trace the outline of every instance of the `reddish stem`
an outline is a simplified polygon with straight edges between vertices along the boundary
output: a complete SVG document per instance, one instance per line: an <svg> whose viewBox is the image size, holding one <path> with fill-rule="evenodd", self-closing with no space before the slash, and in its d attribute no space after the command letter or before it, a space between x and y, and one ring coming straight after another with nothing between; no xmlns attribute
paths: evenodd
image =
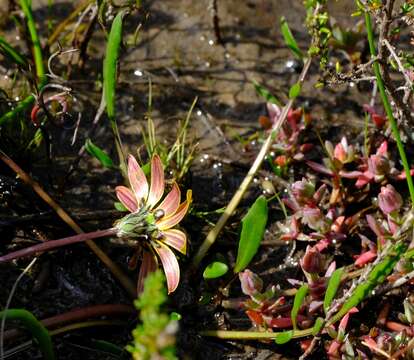
<svg viewBox="0 0 414 360"><path fill-rule="evenodd" d="M94 231L95 232L84 233L56 240L52 240L22 249L8 254L0 257L0 263L8 262L22 257L26 257L35 253L47 251L60 247L93 239L107 236L111 236L116 234L116 228L109 228L109 229Z"/></svg>

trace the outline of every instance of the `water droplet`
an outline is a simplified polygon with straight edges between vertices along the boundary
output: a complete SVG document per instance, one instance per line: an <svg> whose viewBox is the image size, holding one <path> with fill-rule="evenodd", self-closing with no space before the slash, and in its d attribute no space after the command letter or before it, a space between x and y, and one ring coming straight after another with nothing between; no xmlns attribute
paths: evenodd
<svg viewBox="0 0 414 360"><path fill-rule="evenodd" d="M198 116L202 116L202 111L201 110L197 110L197 114Z"/></svg>
<svg viewBox="0 0 414 360"><path fill-rule="evenodd" d="M209 40L208 43L211 47L212 46L214 45L214 41L213 40Z"/></svg>
<svg viewBox="0 0 414 360"><path fill-rule="evenodd" d="M211 64L209 63L211 62L205 62L205 66L208 68L209 68Z"/></svg>
<svg viewBox="0 0 414 360"><path fill-rule="evenodd" d="M201 35L200 37L200 41L205 41L206 39L204 35Z"/></svg>
<svg viewBox="0 0 414 360"><path fill-rule="evenodd" d="M19 96L16 96L15 99L15 101L19 101L20 100Z"/></svg>
<svg viewBox="0 0 414 360"><path fill-rule="evenodd" d="M139 77L143 76L143 72L139 69L137 69L134 71L134 75Z"/></svg>

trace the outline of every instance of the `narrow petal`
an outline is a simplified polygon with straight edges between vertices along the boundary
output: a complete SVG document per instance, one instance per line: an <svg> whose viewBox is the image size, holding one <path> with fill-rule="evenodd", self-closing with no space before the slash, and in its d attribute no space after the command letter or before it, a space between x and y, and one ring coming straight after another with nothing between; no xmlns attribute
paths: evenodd
<svg viewBox="0 0 414 360"><path fill-rule="evenodd" d="M164 211L164 216L167 217L175 213L177 210L179 206L181 195L180 190L178 185L174 182L171 190L167 195L163 201L161 203L156 209L156 210L161 209Z"/></svg>
<svg viewBox="0 0 414 360"><path fill-rule="evenodd" d="M129 154L128 159L128 175L130 184L138 203L142 199L146 200L148 195L148 183L145 175L134 156Z"/></svg>
<svg viewBox="0 0 414 360"><path fill-rule="evenodd" d="M164 180L164 171L163 166L161 160L158 155L154 155L151 161L151 184L147 203L150 208L154 207L160 200L164 192L165 187Z"/></svg>
<svg viewBox="0 0 414 360"><path fill-rule="evenodd" d="M139 272L137 284L137 295L140 295L144 288L144 282L146 278L150 273L154 272L157 268L157 264L153 254L151 252L143 250L143 256L142 261Z"/></svg>
<svg viewBox="0 0 414 360"><path fill-rule="evenodd" d="M116 194L117 196L120 201L130 212L134 212L137 210L138 206L137 201L134 195L131 190L124 186L118 186L115 188Z"/></svg>
<svg viewBox="0 0 414 360"><path fill-rule="evenodd" d="M179 230L175 229L170 229L162 232L163 236L162 242L175 249L185 255L186 253L186 249L187 241L186 234Z"/></svg>
<svg viewBox="0 0 414 360"><path fill-rule="evenodd" d="M175 255L172 250L171 250L165 245L157 241L157 246L153 246L159 256L163 266L167 281L168 292L169 294L175 291L179 283L180 277L180 271L178 262Z"/></svg>
<svg viewBox="0 0 414 360"><path fill-rule="evenodd" d="M161 231L169 229L178 224L183 218L187 212L191 201L192 194L191 190L187 190L187 199L181 204L179 206L176 212L170 216L161 218L156 224L159 229Z"/></svg>

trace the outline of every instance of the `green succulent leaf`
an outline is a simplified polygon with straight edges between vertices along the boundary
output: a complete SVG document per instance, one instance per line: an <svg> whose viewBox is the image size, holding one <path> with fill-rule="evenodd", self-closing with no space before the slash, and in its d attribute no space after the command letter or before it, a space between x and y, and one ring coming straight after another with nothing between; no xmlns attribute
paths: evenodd
<svg viewBox="0 0 414 360"><path fill-rule="evenodd" d="M218 278L222 276L227 273L228 269L228 265L224 263L219 261L214 261L207 266L204 271L203 274L204 279L213 279Z"/></svg>
<svg viewBox="0 0 414 360"><path fill-rule="evenodd" d="M329 280L327 287L326 293L325 294L323 306L325 312L326 314L336 294L341 281L341 277L343 272L343 268L337 268L333 273Z"/></svg>
<svg viewBox="0 0 414 360"><path fill-rule="evenodd" d="M245 269L253 258L257 252L264 234L268 216L268 207L266 198L263 196L259 196L256 200L242 220L242 228L239 243L236 264L234 270L235 274Z"/></svg>
<svg viewBox="0 0 414 360"><path fill-rule="evenodd" d="M308 292L308 286L307 284L303 284L298 290L295 295L293 306L291 312L291 318L293 326L293 327L296 331L297 328L297 316L299 311Z"/></svg>
<svg viewBox="0 0 414 360"><path fill-rule="evenodd" d="M298 82L291 86L290 90L289 91L289 98L291 99L295 99L300 94L301 90L301 84Z"/></svg>
<svg viewBox="0 0 414 360"><path fill-rule="evenodd" d="M293 330L287 330L289 331L280 332L275 334L275 340L276 344L281 345L288 343L292 338L294 333Z"/></svg>

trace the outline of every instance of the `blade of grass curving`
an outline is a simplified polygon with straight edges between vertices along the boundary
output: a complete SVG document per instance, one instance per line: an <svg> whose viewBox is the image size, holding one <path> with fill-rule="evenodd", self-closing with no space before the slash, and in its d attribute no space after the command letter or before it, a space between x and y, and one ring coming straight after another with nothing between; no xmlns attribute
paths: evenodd
<svg viewBox="0 0 414 360"><path fill-rule="evenodd" d="M102 166L112 169L115 168L115 167L112 160L106 152L96 145L88 138L85 143L85 148L88 153L92 156L99 160Z"/></svg>
<svg viewBox="0 0 414 360"><path fill-rule="evenodd" d="M291 31L285 18L283 16L281 19L281 31L285 42L287 47L291 50L296 57L301 60L304 58L303 54L298 45Z"/></svg>
<svg viewBox="0 0 414 360"><path fill-rule="evenodd" d="M257 82L258 81L253 80L252 82L255 88L257 94L261 96L268 102L275 104L279 106L283 106L280 100L275 96L266 88Z"/></svg>
<svg viewBox="0 0 414 360"><path fill-rule="evenodd" d="M263 196L259 196L250 208L242 220L242 227L238 249L237 257L234 272L237 273L246 268L257 252L264 234L265 229L268 217L268 207L266 198Z"/></svg>
<svg viewBox="0 0 414 360"><path fill-rule="evenodd" d="M383 103L392 132L396 142L399 153L400 158L404 168L407 183L410 195L411 201L411 205L414 206L414 186L406 154L401 140L399 131L397 123L394 117L390 102L389 101L381 74L380 67L378 60L373 62L373 67L379 92ZM376 50L374 41L374 37L371 18L370 14L366 10L364 13L370 52L372 58L376 58Z"/></svg>
<svg viewBox="0 0 414 360"><path fill-rule="evenodd" d="M296 331L297 327L297 316L299 311L308 292L308 286L307 284L303 284L298 290L295 295L294 300L293 306L291 312L291 318L293 326L293 327Z"/></svg>
<svg viewBox="0 0 414 360"><path fill-rule="evenodd" d="M28 65L26 59L12 46L2 37L0 35L0 50L3 54L4 55L12 61L21 67L27 69Z"/></svg>
<svg viewBox="0 0 414 360"><path fill-rule="evenodd" d="M343 274L343 268L337 268L333 273L330 278L328 283L327 288L324 299L323 307L326 315L332 302L337 292L339 286L341 282L342 272Z"/></svg>
<svg viewBox="0 0 414 360"><path fill-rule="evenodd" d="M42 352L44 359L49 360L54 360L55 356L52 343L51 338L49 333L42 323L30 312L24 309L8 309L0 312L0 317L4 316L8 319L20 321L23 325L32 335L37 341Z"/></svg>
<svg viewBox="0 0 414 360"><path fill-rule="evenodd" d="M117 70L117 65L119 54L122 38L123 22L123 18L127 11L123 10L118 13L112 23L108 39L103 67L103 95L105 99L107 112L115 138L115 142L119 158L120 165L122 170L126 172L126 165L124 155L122 149L122 144L115 116L115 100L116 92Z"/></svg>

